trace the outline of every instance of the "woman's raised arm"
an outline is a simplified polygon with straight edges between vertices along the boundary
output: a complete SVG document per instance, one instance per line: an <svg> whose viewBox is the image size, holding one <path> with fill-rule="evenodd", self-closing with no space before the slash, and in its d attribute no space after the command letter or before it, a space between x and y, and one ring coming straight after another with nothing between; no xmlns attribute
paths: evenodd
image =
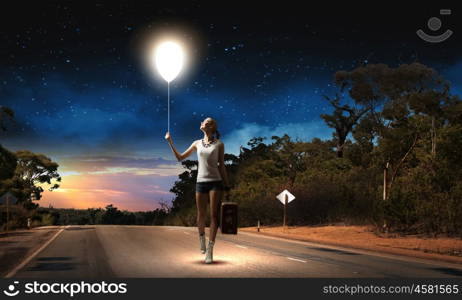
<svg viewBox="0 0 462 300"><path fill-rule="evenodd" d="M173 145L173 142L171 137L170 136L169 132L167 132L165 136L165 138L169 143L171 149L178 161L181 161L191 155L192 153L196 148L196 141L194 141L191 145L184 153L180 154L177 151Z"/></svg>

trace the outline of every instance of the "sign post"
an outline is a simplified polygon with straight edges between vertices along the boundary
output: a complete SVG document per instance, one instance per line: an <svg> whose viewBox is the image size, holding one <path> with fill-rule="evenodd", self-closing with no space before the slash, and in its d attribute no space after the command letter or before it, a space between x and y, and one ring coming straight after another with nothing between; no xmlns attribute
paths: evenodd
<svg viewBox="0 0 462 300"><path fill-rule="evenodd" d="M6 198L7 215L6 228L6 232L10 231L9 230L9 200L10 196L8 194Z"/></svg>
<svg viewBox="0 0 462 300"><path fill-rule="evenodd" d="M3 201L6 205L7 216L6 221L6 230L8 233L9 229L9 206L10 204L14 204L17 202L17 198L8 191L8 192L1 197L0 198L0 203L3 203Z"/></svg>
<svg viewBox="0 0 462 300"><path fill-rule="evenodd" d="M281 201L281 202L284 206L283 225L284 229L286 227L287 221L287 207L288 203L294 200L295 198L289 191L285 190L275 197L277 198L277 199Z"/></svg>

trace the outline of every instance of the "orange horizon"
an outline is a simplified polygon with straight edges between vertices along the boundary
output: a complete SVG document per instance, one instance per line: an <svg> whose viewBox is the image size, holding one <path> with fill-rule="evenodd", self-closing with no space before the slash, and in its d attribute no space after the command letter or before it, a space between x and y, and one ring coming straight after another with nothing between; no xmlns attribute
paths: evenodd
<svg viewBox="0 0 462 300"><path fill-rule="evenodd" d="M47 190L52 185L44 184L39 185L43 188L42 198L35 202L41 207L47 207L71 209L103 208L111 204L119 209L132 212L141 211L152 211L161 207L160 202L164 202L170 205L174 197L173 193L169 192L170 188L178 178L178 174L184 171L179 165L158 165L152 168L128 167L119 167L112 165L101 164L97 166L93 163L78 161L72 161L60 162L60 172L62 180L59 188L52 191Z"/></svg>

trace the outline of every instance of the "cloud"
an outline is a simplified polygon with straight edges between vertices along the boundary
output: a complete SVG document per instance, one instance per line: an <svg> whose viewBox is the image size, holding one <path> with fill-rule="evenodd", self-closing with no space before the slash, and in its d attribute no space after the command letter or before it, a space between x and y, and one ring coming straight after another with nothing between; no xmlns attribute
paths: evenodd
<svg viewBox="0 0 462 300"><path fill-rule="evenodd" d="M60 176L64 177L65 176L74 176L81 175L82 173L74 171L59 171Z"/></svg>
<svg viewBox="0 0 462 300"><path fill-rule="evenodd" d="M76 154L78 150L111 152L116 150L120 153L129 153L136 149L150 146L149 138L161 124L157 119L165 115L162 110L165 104L156 98L155 92L146 93L139 89L129 89L99 84L95 86L90 80L80 85L75 83L75 79L58 73L48 73L46 87L41 80L31 75L27 79L27 84L9 84L5 90L7 96L4 104L15 110L17 124L11 127L5 135L13 148L32 148L43 149L57 153L72 153ZM48 146L52 142L53 147Z"/></svg>
<svg viewBox="0 0 462 300"><path fill-rule="evenodd" d="M124 195L128 193L124 191L122 191L109 189L105 189L85 188L59 188L61 189L57 189L53 192L62 193L81 193L83 194L88 193L95 194L116 195Z"/></svg>
<svg viewBox="0 0 462 300"><path fill-rule="evenodd" d="M155 168L149 169L131 168L115 167L111 167L99 171L87 172L87 174L116 174L120 173L136 175L150 175L167 176L180 175L178 174L185 170L174 167L175 168Z"/></svg>
<svg viewBox="0 0 462 300"><path fill-rule="evenodd" d="M56 160L60 165L60 170L63 170L64 174L69 175L94 174L112 174L123 173L135 175L151 175L168 176L179 175L185 170L178 162L166 160L162 158L151 157L151 158L127 156L104 156L98 155L94 156L88 155L90 156L65 156L56 158Z"/></svg>

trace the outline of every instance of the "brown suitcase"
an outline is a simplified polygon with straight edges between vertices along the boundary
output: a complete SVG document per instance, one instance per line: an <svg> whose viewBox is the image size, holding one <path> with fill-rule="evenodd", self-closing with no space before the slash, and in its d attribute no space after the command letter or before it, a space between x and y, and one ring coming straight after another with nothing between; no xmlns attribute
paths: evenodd
<svg viewBox="0 0 462 300"><path fill-rule="evenodd" d="M235 202L222 202L221 206L220 219L220 223L221 233L224 234L237 234L238 220L238 204Z"/></svg>

